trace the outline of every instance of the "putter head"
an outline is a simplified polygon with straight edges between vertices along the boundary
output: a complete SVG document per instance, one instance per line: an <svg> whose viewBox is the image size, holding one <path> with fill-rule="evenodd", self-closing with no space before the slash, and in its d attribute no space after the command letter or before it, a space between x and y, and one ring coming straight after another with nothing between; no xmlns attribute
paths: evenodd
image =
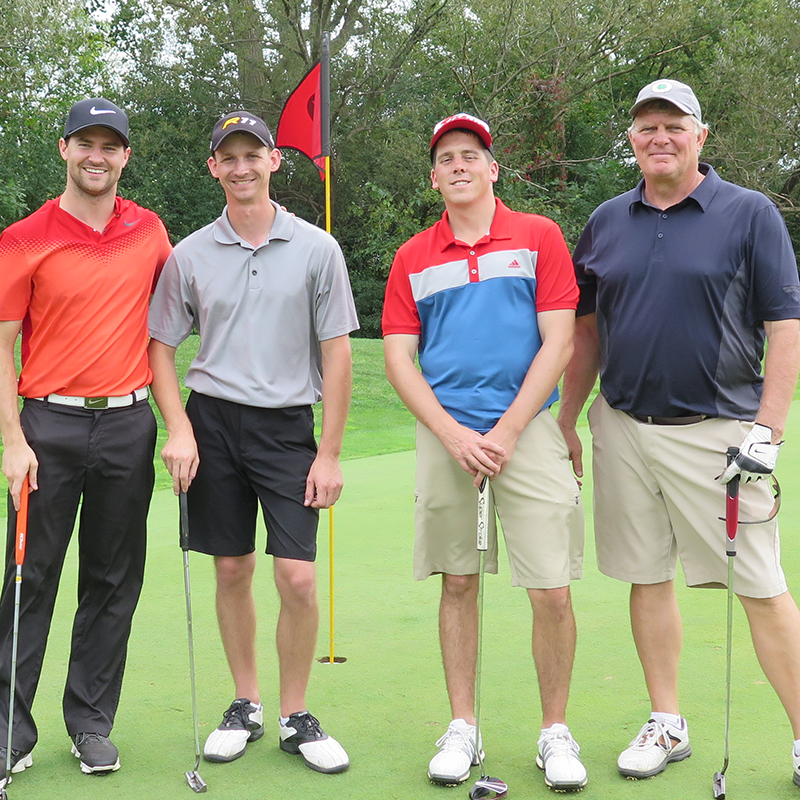
<svg viewBox="0 0 800 800"><path fill-rule="evenodd" d="M725 776L721 771L714 774L714 780L713 791L715 800L724 800L726 795L725 782Z"/></svg>
<svg viewBox="0 0 800 800"><path fill-rule="evenodd" d="M195 771L186 772L185 776L188 784L193 791L197 793L203 793L207 791L207 785L200 775L198 771L194 770ZM4 800L1 797L0 800Z"/></svg>
<svg viewBox="0 0 800 800"><path fill-rule="evenodd" d="M508 787L506 783L494 777L482 776L474 785L469 794L470 800L492 800L505 797L508 791Z"/></svg>

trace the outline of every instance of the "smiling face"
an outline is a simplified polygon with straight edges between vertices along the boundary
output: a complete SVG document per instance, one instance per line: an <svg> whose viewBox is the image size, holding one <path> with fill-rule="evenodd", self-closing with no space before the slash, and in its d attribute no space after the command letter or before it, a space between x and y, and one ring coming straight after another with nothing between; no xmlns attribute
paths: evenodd
<svg viewBox="0 0 800 800"><path fill-rule="evenodd" d="M466 131L454 130L443 135L437 142L431 174L432 187L441 192L447 206L467 204L493 197L493 185L498 179L498 166L476 135Z"/></svg>
<svg viewBox="0 0 800 800"><path fill-rule="evenodd" d="M697 176L700 151L708 133L705 129L697 131L694 118L677 109L650 111L645 107L636 117L628 136L646 183L659 183L677 186L691 183Z"/></svg>
<svg viewBox="0 0 800 800"><path fill-rule="evenodd" d="M280 150L267 148L261 141L251 134L235 132L225 137L218 148L208 160L208 166L212 176L218 179L225 193L228 204L250 205L269 200L269 183L271 174L279 168L281 161Z"/></svg>
<svg viewBox="0 0 800 800"><path fill-rule="evenodd" d="M118 134L107 128L100 126L94 126L75 133L66 141L62 138L59 143L60 154L67 164L67 186L80 194L94 198L116 194L117 185L123 169L127 163L130 155L130 148L125 146Z"/></svg>

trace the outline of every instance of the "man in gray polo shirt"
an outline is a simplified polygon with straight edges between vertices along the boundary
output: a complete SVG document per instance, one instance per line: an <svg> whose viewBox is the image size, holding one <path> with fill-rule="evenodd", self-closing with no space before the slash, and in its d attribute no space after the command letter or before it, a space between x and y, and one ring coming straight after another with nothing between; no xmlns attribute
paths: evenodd
<svg viewBox="0 0 800 800"><path fill-rule="evenodd" d="M213 130L208 168L225 192L227 204L220 218L181 241L165 266L150 312L152 388L170 435L161 455L173 478L174 492L188 492L190 548L215 556L218 624L235 685L235 699L205 743L204 756L209 761L229 762L243 755L247 743L264 735L263 712L258 684L255 645L256 615L251 587L255 566L255 520L260 502L267 529L266 553L273 555L275 580L281 602L276 634L280 671L280 747L286 752L302 755L307 766L324 773L342 772L350 765L347 754L308 711L305 700L318 627L314 560L318 510L333 505L343 487L339 458L351 391L350 334L358 325L345 264L338 244L327 233L289 214L269 199L270 175L280 167L281 156L264 121L252 114L235 110L218 121ZM175 368L175 349L196 328L202 341L184 382L193 391L183 411ZM312 405L322 399L323 423L319 446L314 442Z"/></svg>
<svg viewBox="0 0 800 800"><path fill-rule="evenodd" d="M742 520L766 520L773 502L766 478L775 465L800 365L800 291L793 247L777 207L764 195L722 180L699 156L709 132L692 88L675 80L658 80L643 88L632 108L628 137L644 178L636 188L603 204L593 213L574 252L580 294L574 357L567 369L559 417L576 473L582 475L580 442L574 424L600 370L600 395L588 413L592 431L596 550L600 571L631 584L630 605L632 631L651 703L651 716L618 759L619 773L632 778L650 777L692 754L688 724L678 707L678 668L683 628L673 585L679 555L688 585L696 588L728 585L725 535L726 482L740 472ZM752 523L738 540L734 588L746 611L758 659L784 707L794 731L794 782L800 785L800 612L788 591L781 565L777 522ZM737 460L726 469L726 449L739 447ZM761 367L765 339L768 343L763 373Z"/></svg>

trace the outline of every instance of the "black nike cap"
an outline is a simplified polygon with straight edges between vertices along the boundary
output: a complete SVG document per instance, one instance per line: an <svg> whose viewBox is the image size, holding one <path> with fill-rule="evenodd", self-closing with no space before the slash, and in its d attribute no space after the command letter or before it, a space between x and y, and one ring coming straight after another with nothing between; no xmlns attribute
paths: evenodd
<svg viewBox="0 0 800 800"><path fill-rule="evenodd" d="M79 131L94 126L100 126L108 128L117 133L123 141L126 147L130 146L128 117L124 111L113 103L103 98L91 98L74 103L68 114L64 130L64 140Z"/></svg>

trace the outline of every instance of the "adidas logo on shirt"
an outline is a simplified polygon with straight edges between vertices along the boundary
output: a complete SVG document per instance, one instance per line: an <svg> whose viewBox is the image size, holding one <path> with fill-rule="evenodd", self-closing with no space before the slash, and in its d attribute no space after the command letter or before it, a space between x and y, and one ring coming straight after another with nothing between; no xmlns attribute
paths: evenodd
<svg viewBox="0 0 800 800"><path fill-rule="evenodd" d="M521 266L517 259L514 259L513 261L508 264L508 268L511 269L515 268L517 269L521 269Z"/></svg>

